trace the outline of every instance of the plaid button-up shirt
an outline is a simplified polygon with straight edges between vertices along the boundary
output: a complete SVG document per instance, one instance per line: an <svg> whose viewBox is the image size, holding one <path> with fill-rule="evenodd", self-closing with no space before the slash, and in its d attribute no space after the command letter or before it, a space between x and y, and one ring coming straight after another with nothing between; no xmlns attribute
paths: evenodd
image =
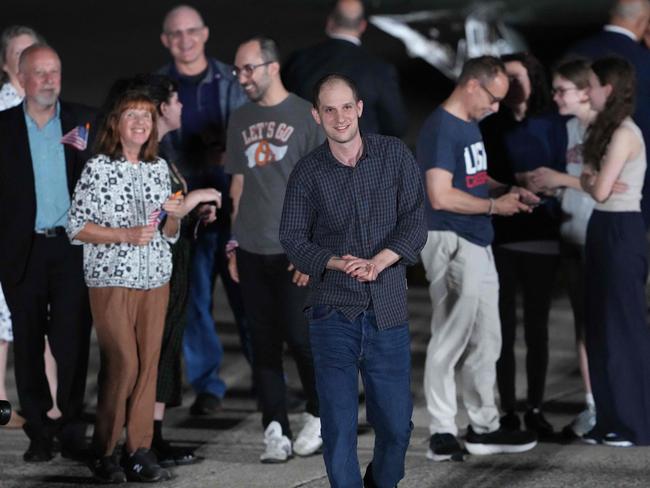
<svg viewBox="0 0 650 488"><path fill-rule="evenodd" d="M289 179L280 228L280 240L290 260L300 271L309 275L312 289L307 305L326 304L335 307L351 320L370 306L374 309L379 329L384 329L407 322L406 277L405 267L416 263L427 236L424 218L424 190L420 172L410 150L397 138L374 135L363 136L363 153L355 167L346 166L336 160L326 142L298 162ZM382 271L375 282L362 283L340 271L325 269L330 258L350 254L368 260L384 249L390 249L402 257L398 262Z"/></svg>

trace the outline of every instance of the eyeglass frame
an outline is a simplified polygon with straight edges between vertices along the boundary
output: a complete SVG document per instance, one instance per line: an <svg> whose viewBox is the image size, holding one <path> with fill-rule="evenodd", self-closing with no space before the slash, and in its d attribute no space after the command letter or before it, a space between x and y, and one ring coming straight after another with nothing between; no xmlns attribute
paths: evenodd
<svg viewBox="0 0 650 488"><path fill-rule="evenodd" d="M272 63L276 61L267 61L262 63L256 64L246 64L241 68L234 66L232 70L232 73L235 78L239 78L239 75L243 73L246 77L250 77L254 73L255 69L272 64Z"/></svg>
<svg viewBox="0 0 650 488"><path fill-rule="evenodd" d="M479 86L489 95L491 104L496 104L501 103L504 99L506 97L500 97L502 98L497 97L481 82L479 82Z"/></svg>

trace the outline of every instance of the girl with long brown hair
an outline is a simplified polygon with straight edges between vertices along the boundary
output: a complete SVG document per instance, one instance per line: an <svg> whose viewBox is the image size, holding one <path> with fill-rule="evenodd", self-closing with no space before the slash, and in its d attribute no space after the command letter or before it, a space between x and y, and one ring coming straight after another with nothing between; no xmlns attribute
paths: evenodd
<svg viewBox="0 0 650 488"><path fill-rule="evenodd" d="M618 58L604 58L593 63L589 81L589 95L592 108L599 113L588 131L584 146L585 169L581 177L581 185L597 202L587 228L586 251L586 341L590 373L597 414L596 426L583 439L588 442L620 447L650 444L650 417L647 413L650 407L650 330L646 321L647 307L645 293L647 270L647 248L644 225L640 208L641 194L646 168L645 144L639 128L630 118L634 110L635 84L633 67L626 61ZM628 186L622 193L614 190L620 182Z"/></svg>

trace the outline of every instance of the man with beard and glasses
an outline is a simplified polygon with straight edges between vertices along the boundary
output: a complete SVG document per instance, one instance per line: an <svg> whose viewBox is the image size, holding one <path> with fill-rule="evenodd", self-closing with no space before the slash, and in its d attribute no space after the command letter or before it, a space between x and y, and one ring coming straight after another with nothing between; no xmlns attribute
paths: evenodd
<svg viewBox="0 0 650 488"><path fill-rule="evenodd" d="M295 164L323 141L323 135L311 116L309 103L287 91L281 82L279 56L275 42L271 39L256 37L241 44L236 52L234 73L251 101L232 114L227 133L226 172L233 174L230 192L233 202L233 239L239 243L235 253L231 253L229 265L233 278L240 283L245 309L250 326L253 348L255 381L261 407L266 448L260 459L267 463L284 462L294 453L303 456L315 453L321 446L319 409L314 380L314 372L307 324L302 312L307 293L308 276L296 270L285 254L279 239L279 226L287 182ZM285 398L286 386L282 362L283 346L286 341L295 359L307 402L303 428L292 445Z"/></svg>

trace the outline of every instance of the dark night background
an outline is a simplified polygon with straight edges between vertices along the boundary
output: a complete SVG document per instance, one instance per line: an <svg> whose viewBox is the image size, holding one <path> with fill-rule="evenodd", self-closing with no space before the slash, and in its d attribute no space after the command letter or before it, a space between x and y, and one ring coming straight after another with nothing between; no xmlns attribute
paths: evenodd
<svg viewBox="0 0 650 488"><path fill-rule="evenodd" d="M96 1L60 0L50 1L20 0L3 0L0 17L0 29L12 24L29 24L42 34L61 56L63 65L63 98L96 106L100 104L110 84L117 78L154 70L168 61L168 54L159 41L162 19L167 11L180 2L169 0ZM293 50L315 43L322 38L325 18L330 4L330 0L245 0L235 1L206 0L185 2L199 9L210 29L207 54L231 63L238 44L248 37L261 33L277 39L284 58ZM554 61L572 41L598 28L607 17L608 0L541 0L534 2L519 0L508 0L504 3L504 19L525 37L534 53L546 63ZM452 83L422 60L409 58L402 43L370 25L363 41L366 48L396 65L400 74L402 90L411 114L407 143L412 145L419 126L426 115L451 89ZM476 2L440 0L419 1L395 0L389 1L375 0L368 2L370 13L403 13L415 10L446 8L462 9Z"/></svg>

